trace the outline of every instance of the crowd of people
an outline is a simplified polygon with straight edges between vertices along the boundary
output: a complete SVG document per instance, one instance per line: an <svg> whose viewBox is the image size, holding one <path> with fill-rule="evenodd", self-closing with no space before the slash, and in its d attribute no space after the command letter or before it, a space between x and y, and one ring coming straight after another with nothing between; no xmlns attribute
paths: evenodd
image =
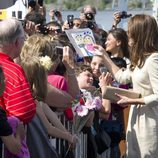
<svg viewBox="0 0 158 158"><path fill-rule="evenodd" d="M144 14L139 14L129 17L128 27L128 31L117 27L122 15L118 12L114 14L114 21L110 30L103 30L94 18L97 13L96 8L90 5L84 6L81 11L80 17L68 16L65 22L62 18L62 12L59 10L50 10L49 14L50 18L49 22L46 21L46 8L42 1L29 0L29 11L22 22L15 18L10 18L0 21L0 151L1 157L8 158L75 158L74 152L76 147L80 142L78 135L83 132L86 136L86 158L156 158L158 153L158 117L157 113L158 97L158 28L156 20L152 16ZM96 42L92 47L100 53L93 56L79 57L73 45L67 36L64 30L88 28L92 30ZM89 100L98 99L94 104L99 104L99 108L91 108L78 129L76 134L73 129L69 130L58 117L63 114L67 122L71 123L73 128L81 117L77 117L73 105L77 99L79 103L92 106L92 103L86 104ZM115 93L119 101L115 102L102 97L105 91L107 86L111 86L126 89L131 89L140 94L140 98L131 98ZM105 131L110 140L110 144L101 151L96 139L98 128ZM62 142L63 153L58 153L58 150L51 144L50 137L65 140L66 144ZM125 117L125 112L128 108L129 112L129 117ZM121 147L121 141L124 141L123 150ZM86 102L82 97L87 95ZM128 123L126 129L125 119Z"/></svg>

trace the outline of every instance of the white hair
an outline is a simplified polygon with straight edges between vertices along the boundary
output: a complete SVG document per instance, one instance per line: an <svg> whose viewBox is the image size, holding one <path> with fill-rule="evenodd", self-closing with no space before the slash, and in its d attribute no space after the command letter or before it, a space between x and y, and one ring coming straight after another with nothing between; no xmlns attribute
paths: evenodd
<svg viewBox="0 0 158 158"><path fill-rule="evenodd" d="M2 47L7 45L15 41L17 37L23 33L23 30L21 22L19 21L15 18L10 18L0 21L0 45L1 49Z"/></svg>

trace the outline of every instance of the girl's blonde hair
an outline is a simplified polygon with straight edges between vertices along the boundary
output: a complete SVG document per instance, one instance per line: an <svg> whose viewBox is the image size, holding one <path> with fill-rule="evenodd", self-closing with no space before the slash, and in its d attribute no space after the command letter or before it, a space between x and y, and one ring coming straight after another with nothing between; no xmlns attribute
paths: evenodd
<svg viewBox="0 0 158 158"><path fill-rule="evenodd" d="M44 66L42 66L42 65L39 58L35 56L31 56L21 60L21 65L23 68L25 72L27 78L30 84L31 89L34 97L39 101L45 101L47 93L47 79L46 75L47 76Z"/></svg>
<svg viewBox="0 0 158 158"><path fill-rule="evenodd" d="M44 56L48 56L53 60L57 59L57 57L56 53L55 53L50 41L49 38L46 37L42 35L38 34L35 34L29 37L28 38L25 42L23 47L22 50L20 57L22 59L24 59L29 56L35 56L39 57Z"/></svg>

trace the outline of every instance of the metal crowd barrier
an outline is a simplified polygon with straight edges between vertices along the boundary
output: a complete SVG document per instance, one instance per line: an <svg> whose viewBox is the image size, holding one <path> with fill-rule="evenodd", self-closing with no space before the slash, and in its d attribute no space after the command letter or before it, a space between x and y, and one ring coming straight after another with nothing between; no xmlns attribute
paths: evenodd
<svg viewBox="0 0 158 158"><path fill-rule="evenodd" d="M77 136L78 138L78 142L75 149L74 150L70 152L69 150L68 152L69 146L69 145L67 141L60 139L54 138L50 138L51 144L54 146L61 157L62 158L87 158L87 134L83 134L81 131ZM61 114L58 114L58 116L60 120L65 127L69 132L74 133L74 129L72 121L67 120L67 119L63 113L59 113Z"/></svg>

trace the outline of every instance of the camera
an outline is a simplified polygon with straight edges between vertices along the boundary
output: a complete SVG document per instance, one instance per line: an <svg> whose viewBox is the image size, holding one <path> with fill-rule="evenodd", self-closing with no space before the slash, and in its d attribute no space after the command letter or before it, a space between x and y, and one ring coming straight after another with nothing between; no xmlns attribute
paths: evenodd
<svg viewBox="0 0 158 158"><path fill-rule="evenodd" d="M87 20L94 20L94 15L91 13L85 13L85 16Z"/></svg>
<svg viewBox="0 0 158 158"><path fill-rule="evenodd" d="M44 25L40 25L39 27L38 25L38 28L40 32L41 33L45 35L47 35L49 33L49 29Z"/></svg>
<svg viewBox="0 0 158 158"><path fill-rule="evenodd" d="M91 28L89 29L94 30L96 27L96 23L91 21L87 21L87 28Z"/></svg>
<svg viewBox="0 0 158 158"><path fill-rule="evenodd" d="M63 47L59 46L55 46L55 52L57 55L57 57L58 55L61 61L58 65L55 71L57 74L58 72L58 74L63 76L65 74L66 70L66 68L62 61L63 55Z"/></svg>
<svg viewBox="0 0 158 158"><path fill-rule="evenodd" d="M38 4L41 6L43 6L43 0L38 0Z"/></svg>
<svg viewBox="0 0 158 158"><path fill-rule="evenodd" d="M57 18L60 14L61 13L57 10L54 10L54 13Z"/></svg>
<svg viewBox="0 0 158 158"><path fill-rule="evenodd" d="M74 27L73 26L73 22L74 16L72 15L68 15L67 17L67 21L69 25L70 28Z"/></svg>
<svg viewBox="0 0 158 158"><path fill-rule="evenodd" d="M29 0L28 2L28 6L32 7L33 9L36 5L36 1L34 0Z"/></svg>
<svg viewBox="0 0 158 158"><path fill-rule="evenodd" d="M121 13L120 11L120 18L124 19L128 18L132 16L132 14L128 14L126 11L122 11Z"/></svg>

